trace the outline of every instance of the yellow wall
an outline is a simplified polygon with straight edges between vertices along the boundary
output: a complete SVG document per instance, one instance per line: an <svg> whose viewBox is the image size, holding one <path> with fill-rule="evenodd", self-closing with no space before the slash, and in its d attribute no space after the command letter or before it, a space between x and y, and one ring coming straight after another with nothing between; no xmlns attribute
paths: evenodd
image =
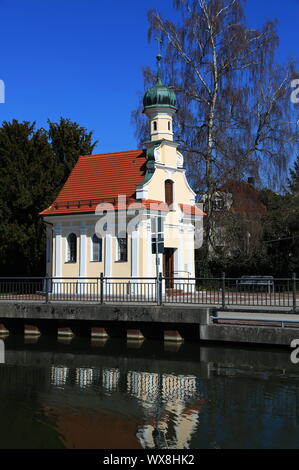
<svg viewBox="0 0 299 470"><path fill-rule="evenodd" d="M175 115L175 110L168 108L167 109L163 108L152 108L146 110L146 113L149 118L149 124L150 130L151 140L154 141L165 139L172 141L173 139L173 128L172 117L174 113Z"/></svg>
<svg viewBox="0 0 299 470"><path fill-rule="evenodd" d="M127 258L127 262L121 262L116 260L118 250L116 237L113 237L112 242L112 276L115 277L130 277L131 275L131 238L128 234L128 241L127 254L128 254Z"/></svg>
<svg viewBox="0 0 299 470"><path fill-rule="evenodd" d="M102 242L102 260L101 262L91 261L91 257L92 237L94 235L94 231L90 229L87 232L87 242L86 240L87 247L86 251L87 267L87 277L99 277L101 273L104 273L104 260L105 248L104 239Z"/></svg>
<svg viewBox="0 0 299 470"><path fill-rule="evenodd" d="M171 247L179 250L182 245L180 241L180 230L182 215L179 204L192 204L194 199L194 193L187 183L183 169L177 169L178 156L175 143L163 142L158 150L160 160L151 179L144 187L147 192L147 199L165 201L165 181L169 179L174 182L174 210L168 213L165 218L165 226L164 237L165 247ZM62 270L61 277L78 277L80 273L80 224L87 225L86 238L86 277L99 277L101 272L105 273L105 239L102 245L102 262L91 262L91 240L97 220L94 215L79 216L75 215L65 217L62 223L59 216L49 218L50 222L61 225L62 242L61 247ZM147 242L149 235L146 215L139 229L138 246L138 276L144 277L156 275L155 255L151 255L151 243ZM116 237L112 237L112 277L130 277L132 273L131 259L132 255L132 248L131 237L128 235L128 262L120 262L116 261L117 245ZM66 263L66 237L72 232L77 234L77 263ZM180 259L180 264L186 265L190 264L190 256L185 242L183 258L176 255L176 260ZM53 247L52 274L55 275L55 236L54 234Z"/></svg>

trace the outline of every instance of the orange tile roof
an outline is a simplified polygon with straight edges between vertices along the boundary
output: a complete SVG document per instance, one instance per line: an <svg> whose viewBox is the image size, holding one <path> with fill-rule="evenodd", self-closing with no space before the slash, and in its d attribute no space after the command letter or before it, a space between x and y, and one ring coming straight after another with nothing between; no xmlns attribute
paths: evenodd
<svg viewBox="0 0 299 470"><path fill-rule="evenodd" d="M136 185L141 182L144 177L146 169L146 155L144 150L134 150L114 153L80 156L77 162L63 187L54 202L46 209L39 214L42 215L60 215L90 213L94 213L97 209L102 210L108 210L127 209L132 203L140 205L136 209L142 206L148 209L154 210L158 210L167 212L169 209L167 204L161 201L153 200L148 200L136 201ZM194 206L184 204L180 204L181 209L186 213L194 215L204 215L204 213ZM121 203L118 199L119 195L123 196L127 199Z"/></svg>
<svg viewBox="0 0 299 470"><path fill-rule="evenodd" d="M202 216L207 214L204 212L196 206L188 205L189 204L184 204L180 203L179 205L181 210L185 213L189 215L198 215Z"/></svg>
<svg viewBox="0 0 299 470"><path fill-rule="evenodd" d="M81 156L78 160L67 180L54 202L50 207L40 213L40 215L55 215L88 212L94 212L98 204L105 201L114 204L118 195L123 195L130 199L135 199L136 185L141 182L145 174L146 155L144 150L133 150L128 151L104 154L89 155Z"/></svg>

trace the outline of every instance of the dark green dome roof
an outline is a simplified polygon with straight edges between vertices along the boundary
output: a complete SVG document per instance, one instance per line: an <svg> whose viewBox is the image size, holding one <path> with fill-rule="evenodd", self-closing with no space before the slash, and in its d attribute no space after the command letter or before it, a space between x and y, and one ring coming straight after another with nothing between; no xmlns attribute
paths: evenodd
<svg viewBox="0 0 299 470"><path fill-rule="evenodd" d="M164 85L159 76L154 86L148 89L144 96L143 101L144 109L155 107L170 107L176 110L176 96L174 91Z"/></svg>

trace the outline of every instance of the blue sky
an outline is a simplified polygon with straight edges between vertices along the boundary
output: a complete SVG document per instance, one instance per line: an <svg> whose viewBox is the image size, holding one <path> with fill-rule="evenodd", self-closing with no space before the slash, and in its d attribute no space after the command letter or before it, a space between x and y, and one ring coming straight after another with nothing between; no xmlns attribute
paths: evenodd
<svg viewBox="0 0 299 470"><path fill-rule="evenodd" d="M143 91L142 66L155 64L156 44L149 44L147 38L147 11L151 8L157 8L163 15L172 17L172 0L0 0L0 79L4 80L6 88L6 102L0 105L0 121L14 119L36 121L38 126L45 126L48 117L53 121L59 120L60 116L67 117L94 131L98 144L96 152L110 152L137 148L130 115ZM280 20L279 27L280 38L279 59L283 60L291 56L298 58L299 0L248 0L247 10L249 26L261 26L265 20L276 18Z"/></svg>

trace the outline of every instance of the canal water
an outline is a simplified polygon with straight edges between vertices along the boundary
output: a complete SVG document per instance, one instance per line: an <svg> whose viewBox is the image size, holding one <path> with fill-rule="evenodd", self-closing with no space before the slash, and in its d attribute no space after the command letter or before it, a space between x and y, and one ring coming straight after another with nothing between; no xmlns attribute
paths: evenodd
<svg viewBox="0 0 299 470"><path fill-rule="evenodd" d="M179 347L158 341L145 341L141 344L119 339L92 342L85 337L62 342L54 338L41 337L37 340L9 335L5 340L5 363L0 364L0 448L14 449L19 448L50 449L59 448L132 449L159 449L299 448L299 366L291 364L289 350L237 348L186 343Z"/></svg>

